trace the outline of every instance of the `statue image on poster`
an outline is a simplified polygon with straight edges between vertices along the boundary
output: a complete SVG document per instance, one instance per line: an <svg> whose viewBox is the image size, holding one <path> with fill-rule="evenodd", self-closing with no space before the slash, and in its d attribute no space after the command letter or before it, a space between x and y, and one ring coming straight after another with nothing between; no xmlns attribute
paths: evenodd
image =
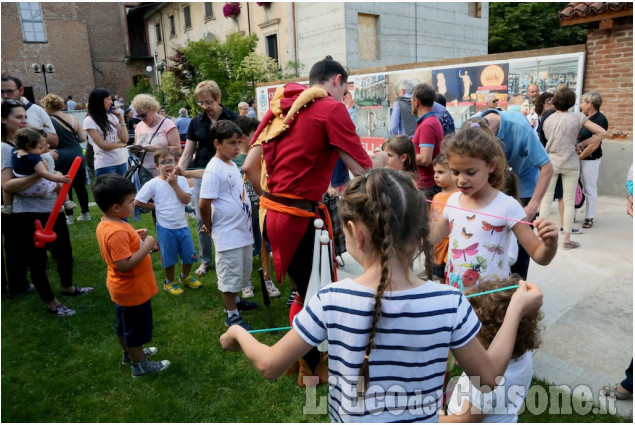
<svg viewBox="0 0 635 425"><path fill-rule="evenodd" d="M460 80L458 69L444 69L436 71L432 71L432 83L436 92L442 94L448 103L450 103L459 100L459 78Z"/></svg>
<svg viewBox="0 0 635 425"><path fill-rule="evenodd" d="M463 90L463 94L462 99L465 100L470 100L471 98L471 91L473 83L468 72L468 70L464 70L464 71L463 75L459 70L459 75L462 81Z"/></svg>

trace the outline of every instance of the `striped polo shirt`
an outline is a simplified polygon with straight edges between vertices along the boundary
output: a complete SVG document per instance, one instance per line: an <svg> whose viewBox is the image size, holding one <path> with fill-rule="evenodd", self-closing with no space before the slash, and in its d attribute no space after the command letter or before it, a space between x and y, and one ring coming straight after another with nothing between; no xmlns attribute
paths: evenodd
<svg viewBox="0 0 635 425"><path fill-rule="evenodd" d="M327 338L329 345L329 414L333 422L436 422L447 358L449 350L463 346L476 336L480 328L480 323L467 300L458 289L430 281L410 289L392 292L386 291L382 300L382 314L376 326L375 345L369 356L369 371L370 381L364 399L357 399L356 384L369 336L373 311L375 291L350 279L346 279L328 285L320 290L294 319L294 328L307 343L316 346Z"/></svg>

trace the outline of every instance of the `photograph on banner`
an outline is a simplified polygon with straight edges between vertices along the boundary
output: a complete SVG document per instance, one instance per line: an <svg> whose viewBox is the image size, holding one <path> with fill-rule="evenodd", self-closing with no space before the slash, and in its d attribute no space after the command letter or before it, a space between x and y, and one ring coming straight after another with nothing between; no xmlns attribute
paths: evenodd
<svg viewBox="0 0 635 425"><path fill-rule="evenodd" d="M444 96L446 100L447 104L449 104L459 100L460 92L460 83L459 68L444 68L446 69L434 70L432 72L432 84L436 92Z"/></svg>
<svg viewBox="0 0 635 425"><path fill-rule="evenodd" d="M389 89L390 99L389 99L391 107L400 95L400 91L401 83L407 80L411 83L408 85L413 87L421 83L432 83L432 74L430 69L417 69L413 70L395 72L389 75Z"/></svg>
<svg viewBox="0 0 635 425"><path fill-rule="evenodd" d="M485 100L487 95L494 94L498 100L498 106L506 110L508 103L508 80L509 66L506 62L502 64L494 64L481 66L472 68L478 77L477 83L476 94L475 113L487 108Z"/></svg>
<svg viewBox="0 0 635 425"><path fill-rule="evenodd" d="M355 123L357 134L362 138L374 138L383 140L388 137L388 132L390 117L389 89L388 76L383 74L370 74L372 75L356 76L353 77L354 84L355 116Z"/></svg>

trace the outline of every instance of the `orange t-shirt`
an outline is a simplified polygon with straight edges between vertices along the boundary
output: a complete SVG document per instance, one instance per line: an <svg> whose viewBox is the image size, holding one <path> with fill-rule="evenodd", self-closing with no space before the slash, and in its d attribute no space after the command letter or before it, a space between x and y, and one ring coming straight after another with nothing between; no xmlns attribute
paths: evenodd
<svg viewBox="0 0 635 425"><path fill-rule="evenodd" d="M443 212L448 199L456 190L454 192L446 193L440 192L433 197L433 201L440 204L430 203L430 220L431 224L434 223L443 217ZM447 262L447 258L449 243L449 234L440 242L434 246L434 264L440 265Z"/></svg>
<svg viewBox="0 0 635 425"><path fill-rule="evenodd" d="M157 285L152 266L150 255L146 255L140 263L128 272L121 272L116 267L115 262L128 258L135 252L139 250L141 245L141 238L130 224L122 221L121 223L106 221L103 217L96 230L96 234L102 257L108 266L107 285L112 301L122 306L134 306L143 304L158 292Z"/></svg>

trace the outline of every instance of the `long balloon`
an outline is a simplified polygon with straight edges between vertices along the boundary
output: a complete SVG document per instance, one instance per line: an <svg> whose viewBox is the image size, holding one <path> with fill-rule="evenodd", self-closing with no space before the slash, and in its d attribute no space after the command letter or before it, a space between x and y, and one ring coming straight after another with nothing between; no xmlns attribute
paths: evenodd
<svg viewBox="0 0 635 425"><path fill-rule="evenodd" d="M47 221L45 229L38 218L35 221L34 245L38 248L43 248L47 243L55 241L57 237L56 233L52 230L56 221L63 203L81 164L81 157L76 157L73 162L68 173L71 181L63 184L56 201Z"/></svg>
<svg viewBox="0 0 635 425"><path fill-rule="evenodd" d="M324 221L320 219L316 219L314 222L315 231L314 240L314 247L312 264L312 268L309 281L307 286L307 290L304 302L306 306L314 294L319 290L320 286L320 240L321 230L324 225Z"/></svg>

